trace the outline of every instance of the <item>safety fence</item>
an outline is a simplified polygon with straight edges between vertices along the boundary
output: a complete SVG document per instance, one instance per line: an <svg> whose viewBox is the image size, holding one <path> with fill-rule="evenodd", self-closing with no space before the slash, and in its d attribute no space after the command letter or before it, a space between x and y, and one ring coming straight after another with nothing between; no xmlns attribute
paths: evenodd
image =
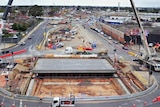
<svg viewBox="0 0 160 107"><path fill-rule="evenodd" d="M21 49L23 50L16 51L14 52L1 55L0 54L0 58L5 58L10 57L14 55L18 55L26 52L26 49Z"/></svg>
<svg viewBox="0 0 160 107"><path fill-rule="evenodd" d="M10 97L12 96L12 93L2 88L0 88L0 92Z"/></svg>

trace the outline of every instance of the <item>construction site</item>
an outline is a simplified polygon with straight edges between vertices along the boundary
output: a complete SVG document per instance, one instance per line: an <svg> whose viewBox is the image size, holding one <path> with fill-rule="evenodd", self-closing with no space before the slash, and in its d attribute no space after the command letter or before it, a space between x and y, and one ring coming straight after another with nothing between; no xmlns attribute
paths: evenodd
<svg viewBox="0 0 160 107"><path fill-rule="evenodd" d="M123 95L127 94L134 93L146 90L148 86L148 84L145 79L134 70L131 63L120 61L116 63L117 65L115 70L115 63L107 54L103 54L79 55L62 55L46 54L46 55L30 57L21 59L15 59L14 61L15 65L13 69L9 72L8 76L2 75L1 82L2 82L1 87L2 87L16 94L31 96L36 96L41 98L46 97L51 97L55 96L60 97L67 97L71 94L75 94L75 97L98 96L112 96ZM63 32L71 28L66 28L66 26L62 26L55 30L51 32L46 39L42 41L41 48L47 50L53 49L58 50L64 50L67 46L71 46L79 51L84 49L92 48L92 44L90 42L88 38L91 37L89 33L83 31L86 30L80 26L80 29L74 34L70 35ZM96 49L100 50L104 50L101 43L96 40L97 39L92 37L92 41L96 41ZM62 43L65 44L61 47L62 44L59 44L57 48L57 43ZM140 65L133 65L138 67Z"/></svg>
<svg viewBox="0 0 160 107"><path fill-rule="evenodd" d="M93 96L112 96L123 95L131 93L135 93L146 90L148 85L146 81L135 71L126 63L118 63L118 71L113 68L111 59L107 58L103 59L99 59L98 57L94 58L76 58L78 57L58 58L50 57L42 56L44 57L39 57L27 58L22 60L18 59L16 60L17 64L9 74L7 81L4 75L0 80L4 82L0 86L16 94L31 96L36 96L41 98L46 97L58 96L59 97L67 97L71 94L73 94L77 97L82 98L80 97Z"/></svg>

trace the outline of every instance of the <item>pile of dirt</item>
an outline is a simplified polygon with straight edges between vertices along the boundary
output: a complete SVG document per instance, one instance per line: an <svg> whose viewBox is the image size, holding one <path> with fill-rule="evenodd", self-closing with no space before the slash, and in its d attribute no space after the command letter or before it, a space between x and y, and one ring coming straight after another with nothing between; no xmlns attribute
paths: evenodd
<svg viewBox="0 0 160 107"><path fill-rule="evenodd" d="M77 85L79 86L89 86L94 85L87 79L84 80Z"/></svg>

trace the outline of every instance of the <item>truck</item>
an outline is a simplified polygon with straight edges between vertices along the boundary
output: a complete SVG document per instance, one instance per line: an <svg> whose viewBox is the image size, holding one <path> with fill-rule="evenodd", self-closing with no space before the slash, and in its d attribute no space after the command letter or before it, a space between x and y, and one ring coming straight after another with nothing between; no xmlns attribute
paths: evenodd
<svg viewBox="0 0 160 107"><path fill-rule="evenodd" d="M67 107L65 106L70 107L76 106L75 105L75 96L73 95L71 95L70 98L66 98L54 97L52 102L51 107Z"/></svg>
<svg viewBox="0 0 160 107"><path fill-rule="evenodd" d="M71 47L66 47L64 53L67 54L81 55L89 55L93 56L91 55L96 56L107 56L108 54L108 50L84 50L86 49L82 50L84 49L80 50L74 49Z"/></svg>
<svg viewBox="0 0 160 107"><path fill-rule="evenodd" d="M134 13L135 15L136 21L137 19L138 26L140 29L140 36L144 49L144 50L140 55L136 55L137 59L138 57L139 64L140 62L143 66L144 65L150 69L150 71L151 73L151 70L156 71L160 71L160 59L156 54L153 48L151 47L149 47L146 36L145 32L141 23L140 19L138 15L137 9L135 7L133 0L130 0L131 5Z"/></svg>

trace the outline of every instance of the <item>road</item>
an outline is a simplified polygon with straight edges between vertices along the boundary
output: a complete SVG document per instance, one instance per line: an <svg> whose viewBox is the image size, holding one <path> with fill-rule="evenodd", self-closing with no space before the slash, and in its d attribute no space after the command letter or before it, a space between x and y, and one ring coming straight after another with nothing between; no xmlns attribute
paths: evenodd
<svg viewBox="0 0 160 107"><path fill-rule="evenodd" d="M19 45L14 45L16 46L3 50L6 51L13 52L18 51L24 49L28 50L31 46L31 48L34 47L41 42L44 36L43 37L44 32L48 30L46 26L47 26L48 22L48 21L49 20L45 21L41 24L40 25L39 27L34 30L33 31L30 35L29 32L27 36L22 39L21 43L18 43ZM25 45L20 45L23 41L25 42ZM28 37L31 37L31 39L28 39Z"/></svg>
<svg viewBox="0 0 160 107"><path fill-rule="evenodd" d="M98 107L96 106L105 107L130 107L134 104L136 104L137 107L143 107L143 103L146 101L150 104L152 103L152 99L153 99L159 95L160 95L160 86L153 91L152 92L147 94L148 95L137 97L139 98L128 99L113 101L89 101L81 103L78 103L74 106L79 107ZM103 38L102 37L101 35L96 33L96 32L91 30L88 28L84 29L88 31L92 34L90 35L94 36L98 41L99 42L101 42L103 48L107 48L109 51L109 56L113 58L115 53L113 50L116 48L117 52L118 55L123 57L127 60L132 60L133 57L129 56L127 52L129 50L123 50L121 45L119 44L114 44L113 45L112 40L107 40ZM28 39L24 42L26 42L26 45L22 46L18 46L14 48L11 49L11 51L14 51L19 50L25 48L29 48L30 46L34 46L42 40L43 36L44 35L42 35L45 30L44 25L47 23L43 23L40 27L31 34L32 38L32 40L28 40ZM20 103L21 101L16 99L8 99L7 97L3 97L3 95L0 95L0 98L1 102L4 101L4 105L5 103L6 107L9 107L15 102L16 107L20 107ZM43 107L47 107L51 104L47 103L46 103L39 101L40 102L30 101L22 101L22 105L27 105L27 107L39 107L39 106ZM153 72L153 73L159 84L160 78L159 73L157 72ZM38 39L37 37L38 35Z"/></svg>

